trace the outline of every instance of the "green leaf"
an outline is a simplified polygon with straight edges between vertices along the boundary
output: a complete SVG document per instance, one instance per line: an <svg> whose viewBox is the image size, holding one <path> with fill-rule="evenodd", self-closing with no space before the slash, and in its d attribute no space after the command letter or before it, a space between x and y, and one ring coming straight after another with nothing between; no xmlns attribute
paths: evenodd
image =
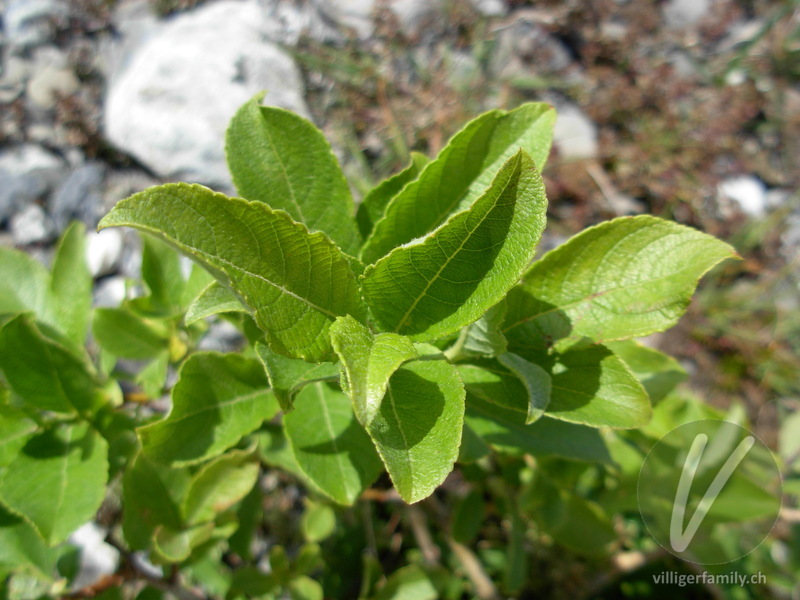
<svg viewBox="0 0 800 600"><path fill-rule="evenodd" d="M533 264L521 283L507 295L508 308L504 332L512 348L531 347L564 339L564 343L585 337L597 342L627 339L665 330L675 324L685 310L700 277L721 260L737 256L729 245L693 229L646 215L633 217L623 217L586 229Z"/></svg>
<svg viewBox="0 0 800 600"><path fill-rule="evenodd" d="M228 509L246 496L256 483L259 471L259 465L251 451L231 451L206 465L194 475L183 503L182 510L185 523L190 526L213 520L220 513Z"/></svg>
<svg viewBox="0 0 800 600"><path fill-rule="evenodd" d="M288 412L293 409L294 398L304 386L317 381L337 381L339 377L339 366L333 363L311 364L302 360L294 359L279 355L271 351L268 346L258 342L255 347L258 356L264 366L271 388L277 399L282 411Z"/></svg>
<svg viewBox="0 0 800 600"><path fill-rule="evenodd" d="M148 301L152 309L163 311L169 314L180 310L186 285L186 281L184 277L179 255L166 243L156 238L149 236L142 236L143 245L142 254L141 275L150 292Z"/></svg>
<svg viewBox="0 0 800 600"><path fill-rule="evenodd" d="M148 189L121 202L100 222L100 228L112 226L130 226L158 235L205 267L222 283L234 291L242 302L252 311L271 348L279 353L313 362L325 360L332 355L328 333L329 325L339 316L347 314L362 318L364 313L355 279L348 260L326 235L319 233L309 233L306 227L293 221L285 212L272 210L263 202L250 202L217 194L199 185L170 184Z"/></svg>
<svg viewBox="0 0 800 600"><path fill-rule="evenodd" d="M153 537L153 548L156 558L168 563L178 563L187 560L191 555L193 549L209 540L214 532L214 522L209 522L179 530L175 530L165 527L158 528Z"/></svg>
<svg viewBox="0 0 800 600"><path fill-rule="evenodd" d="M320 542L327 538L335 532L336 526L336 516L333 508L325 504L309 502L303 515L301 521L301 529L306 540L310 542Z"/></svg>
<svg viewBox="0 0 800 600"><path fill-rule="evenodd" d="M292 600L324 600L324 591L320 583L313 579L305 575L301 575L292 579L288 585L289 592Z"/></svg>
<svg viewBox="0 0 800 600"><path fill-rule="evenodd" d="M28 523L0 507L0 573L7 569L15 570L21 568L26 570L33 569L41 576L48 579L52 578L55 569L58 551L47 547L42 539Z"/></svg>
<svg viewBox="0 0 800 600"><path fill-rule="evenodd" d="M440 596L427 574L418 565L409 565L396 571L390 575L385 584L375 596L375 600L434 600Z"/></svg>
<svg viewBox="0 0 800 600"><path fill-rule="evenodd" d="M341 360L345 375L346 391L352 400L356 415L363 426L368 427L377 414L391 376L403 363L416 357L417 353L410 339L396 334L386 333L374 335L366 328L350 316L338 318L331 328L331 338L334 349Z"/></svg>
<svg viewBox="0 0 800 600"><path fill-rule="evenodd" d="M658 402L667 396L679 384L687 379L687 374L678 361L672 357L652 348L643 345L633 340L616 341L604 344L627 365L633 374L644 386L652 402Z"/></svg>
<svg viewBox="0 0 800 600"><path fill-rule="evenodd" d="M265 202L272 208L285 210L295 220L304 224L311 230L324 231L346 254L355 255L362 241L353 219L354 207L349 187L328 142L314 124L291 112L280 108L260 106L264 94L259 94L239 109L230 123L226 138L226 156L235 186L243 198Z"/></svg>
<svg viewBox="0 0 800 600"><path fill-rule="evenodd" d="M570 350L557 356L552 372L552 393L547 415L554 418L595 427L635 428L647 424L652 416L652 410L648 396L643 386L632 374L623 361L606 348L598 345L586 348Z"/></svg>
<svg viewBox="0 0 800 600"><path fill-rule="evenodd" d="M52 295L50 274L44 266L33 258L19 251L3 246L0 250L0 271L3 275L0 279L0 314L13 314L30 311L34 312L39 320L57 327L58 323L54 299Z"/></svg>
<svg viewBox="0 0 800 600"><path fill-rule="evenodd" d="M177 465L191 464L216 456L237 443L242 437L258 428L263 421L272 418L278 411L277 402L269 390L264 370L258 361L240 355L199 352L190 356L180 369L179 379L172 391L172 409L166 419L139 428L137 432L142 442L143 451L152 459L166 464Z"/></svg>
<svg viewBox="0 0 800 600"><path fill-rule="evenodd" d="M0 468L12 461L37 429L37 424L22 411L13 407L0 404Z"/></svg>
<svg viewBox="0 0 800 600"><path fill-rule="evenodd" d="M139 385L148 398L159 398L162 394L168 373L170 358L170 354L168 349L164 349L149 363L138 372L135 378L135 382Z"/></svg>
<svg viewBox="0 0 800 600"><path fill-rule="evenodd" d="M215 280L205 288L200 294L189 306L184 317L184 321L187 326L207 317L220 313L231 312L247 312L246 308L232 291Z"/></svg>
<svg viewBox="0 0 800 600"><path fill-rule="evenodd" d="M51 279L50 283L58 327L67 337L80 346L84 345L88 330L92 301L92 279L86 258L85 228L80 222L74 222L64 233L58 245L53 262Z"/></svg>
<svg viewBox="0 0 800 600"><path fill-rule="evenodd" d="M611 459L600 434L596 429L552 419L546 416L529 425L525 425L519 413L484 401L469 394L465 420L471 429L485 442L499 451L517 454L528 453L537 456L556 456L581 461L610 463Z"/></svg>
<svg viewBox="0 0 800 600"><path fill-rule="evenodd" d="M392 375L383 401L377 414L367 429L399 494L408 503L414 503L430 495L444 480L451 471L458 455L463 425L465 391L455 367L442 360L417 360L405 364Z"/></svg>
<svg viewBox="0 0 800 600"><path fill-rule="evenodd" d="M149 547L152 537L159 526L175 531L182 529L183 521L180 507L191 482L191 475L188 469L170 468L150 460L140 452L126 468L123 478L123 496L125 500L123 511L123 529L127 543L133 550L142 550Z"/></svg>
<svg viewBox="0 0 800 600"><path fill-rule="evenodd" d="M371 232L375 223L383 217L387 203L407 184L417 178L429 161L425 155L412 151L410 164L400 172L383 181L375 187L364 197L357 210L356 218L362 237L366 238Z"/></svg>
<svg viewBox="0 0 800 600"><path fill-rule="evenodd" d="M452 138L436 159L427 165L417 179L405 186L387 205L384 216L375 225L362 250L362 259L367 263L373 263L396 247L428 234L454 214L470 207L487 190L500 167L521 149L530 154L539 171L543 168L550 148L555 111L546 104L530 103L509 112L496 110L485 113L468 124Z"/></svg>
<svg viewBox="0 0 800 600"><path fill-rule="evenodd" d="M477 320L490 308L499 302L519 278L533 257L545 222L546 201L542 180L529 156L521 150L505 164L486 193L467 210L455 215L432 234L421 241L398 248L364 271L362 287L364 297L375 318L385 330L407 335L418 341L429 341L444 337Z"/></svg>
<svg viewBox="0 0 800 600"><path fill-rule="evenodd" d="M456 541L462 544L470 544L478 534L485 521L486 515L486 508L482 493L476 490L471 490L468 494L457 502L452 513L451 522L451 534Z"/></svg>
<svg viewBox="0 0 800 600"><path fill-rule="evenodd" d="M36 435L29 440L15 460L5 468L0 479L0 502L13 512L22 516L34 526L48 544L53 545L65 540L74 530L94 516L104 498L108 472L107 442L85 423L63 425Z"/></svg>
<svg viewBox="0 0 800 600"><path fill-rule="evenodd" d="M501 330L506 314L506 304L504 300L491 308L477 321L468 327L463 346L464 351L492 356L503 354L507 351L507 341Z"/></svg>
<svg viewBox="0 0 800 600"><path fill-rule="evenodd" d="M530 424L542 416L550 401L551 389L550 375L539 366L529 362L516 355L507 353L494 360L486 359L457 366L468 392L484 400L521 414L526 424Z"/></svg>
<svg viewBox="0 0 800 600"><path fill-rule="evenodd" d="M317 382L304 387L295 400L295 410L284 415L284 427L298 465L304 474L325 494L339 504L352 505L366 488L375 480L381 471L381 465L368 437L356 420L351 403L343 393L322 382Z"/></svg>
<svg viewBox="0 0 800 600"><path fill-rule="evenodd" d="M87 356L76 356L73 351L44 336L27 315L20 315L7 323L0 331L0 368L13 392L32 407L59 413L72 413L96 408L98 383Z"/></svg>
<svg viewBox="0 0 800 600"><path fill-rule="evenodd" d="M155 323L136 314L126 308L97 308L94 314L92 329L95 339L104 349L119 357L131 359L146 360L154 358L168 348L168 337L165 331L158 329Z"/></svg>

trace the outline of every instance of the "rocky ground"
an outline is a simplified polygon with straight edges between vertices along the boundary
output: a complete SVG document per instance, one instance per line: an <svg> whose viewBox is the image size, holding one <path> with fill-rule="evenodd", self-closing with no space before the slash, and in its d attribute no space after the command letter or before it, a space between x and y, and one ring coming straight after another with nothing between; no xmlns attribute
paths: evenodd
<svg viewBox="0 0 800 600"><path fill-rule="evenodd" d="M736 244L746 260L719 273L706 287L684 325L659 343L698 367L696 381L717 402L743 397L755 417L771 422L800 392L795 376L800 327L797 316L800 204L795 193L800 177L800 21L792 2L757 0L576 1L427 0L5 0L2 4L2 73L0 77L0 243L24 249L47 262L53 242L71 219L81 219L91 228L116 201L151 184L171 180L193 181L231 192L223 154L224 129L234 109L259 91L268 90L267 101L313 118L333 143L357 194L404 164L411 149L434 154L465 120L490 107L511 107L528 99L546 100L559 108L554 159L545 174L551 200L549 245L603 218L647 211L699 227ZM116 305L125 294L125 278L137 275L136 237L111 230L89 235L91 268L97 279L96 304Z"/></svg>

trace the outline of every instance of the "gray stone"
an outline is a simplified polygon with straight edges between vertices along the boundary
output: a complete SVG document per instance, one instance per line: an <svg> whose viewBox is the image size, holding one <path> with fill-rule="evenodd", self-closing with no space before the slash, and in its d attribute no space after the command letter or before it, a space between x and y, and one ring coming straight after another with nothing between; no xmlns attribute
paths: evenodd
<svg viewBox="0 0 800 600"><path fill-rule="evenodd" d="M489 17L493 17L504 16L507 12L507 7L503 0L471 0L471 3L476 10L483 15Z"/></svg>
<svg viewBox="0 0 800 600"><path fill-rule="evenodd" d="M569 71L573 61L569 49L558 39L537 23L525 20L518 20L512 25L499 31L497 35L497 42L490 61L490 68L500 80L528 79L543 74L558 74L562 76Z"/></svg>
<svg viewBox="0 0 800 600"><path fill-rule="evenodd" d="M102 163L93 162L82 166L73 171L61 184L54 193L50 201L49 210L56 228L59 232L64 230L71 220L79 220L85 223L88 228L94 228L104 213L103 196L103 185L106 169Z"/></svg>
<svg viewBox="0 0 800 600"><path fill-rule="evenodd" d="M295 63L282 49L263 40L263 13L255 1L239 2L227 0L178 15L135 51L126 69L113 82L105 103L105 133L113 144L134 156L161 177L202 183L228 191L232 188L224 157L224 133L230 119L238 108L259 91L268 90L267 102L306 115L308 111L303 96L302 83Z"/></svg>
<svg viewBox="0 0 800 600"><path fill-rule="evenodd" d="M0 152L0 223L6 222L13 214L31 203L44 197L63 176L65 172L65 165L59 158L38 146L27 144L6 149Z"/></svg>
<svg viewBox="0 0 800 600"><path fill-rule="evenodd" d="M27 88L28 99L39 107L45 110L52 110L60 97L68 96L78 91L80 83L72 69L49 65L43 68L28 81Z"/></svg>
<svg viewBox="0 0 800 600"><path fill-rule="evenodd" d="M67 0L7 0L3 14L4 32L11 46L22 47L29 47L44 43L51 39L55 31L66 24L69 16L69 4Z"/></svg>
<svg viewBox="0 0 800 600"><path fill-rule="evenodd" d="M709 14L712 0L669 0L663 7L662 11L666 24L672 27L680 28L689 27L696 25L705 17Z"/></svg>
<svg viewBox="0 0 800 600"><path fill-rule="evenodd" d="M269 39L290 46L296 45L302 37L307 37L322 43L339 43L343 41L344 37L337 24L325 11L325 6L324 2L310 0L258 0L265 14L265 33Z"/></svg>
<svg viewBox="0 0 800 600"><path fill-rule="evenodd" d="M93 293L93 306L97 308L114 308L118 307L126 297L127 289L126 277L122 276L113 276L101 279L94 288Z"/></svg>
<svg viewBox="0 0 800 600"><path fill-rule="evenodd" d="M209 329L200 341L198 345L198 349L208 351L230 352L239 349L244 341L244 337L240 331L233 325L227 321L219 320L214 320L209 325Z"/></svg>
<svg viewBox="0 0 800 600"><path fill-rule="evenodd" d="M36 204L31 204L13 216L10 222L10 228L15 245L22 246L37 243L43 243L51 240L53 236L53 228L43 208Z"/></svg>
<svg viewBox="0 0 800 600"><path fill-rule="evenodd" d="M575 105L565 103L557 107L557 118L554 129L553 144L557 150L560 158L567 160L581 160L595 158L598 154L597 127L580 108Z"/></svg>

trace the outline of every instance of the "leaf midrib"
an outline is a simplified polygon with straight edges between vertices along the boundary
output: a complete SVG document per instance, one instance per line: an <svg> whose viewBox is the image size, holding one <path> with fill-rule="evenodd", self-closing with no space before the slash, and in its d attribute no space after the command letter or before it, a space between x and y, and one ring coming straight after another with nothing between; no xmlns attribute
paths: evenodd
<svg viewBox="0 0 800 600"><path fill-rule="evenodd" d="M416 308L420 301L426 296L428 291L444 270L451 262L463 249L466 244L472 237L475 232L479 229L494 210L505 193L515 179L515 175L513 174L504 185L491 205L472 230L464 237L456 250L449 255L433 277L429 280L421 293L420 293L406 312L394 330L396 334L406 323L411 314ZM435 237L431 236L429 239L433 240ZM517 176L519 172L517 168L516 172ZM480 202L480 198L475 201Z"/></svg>

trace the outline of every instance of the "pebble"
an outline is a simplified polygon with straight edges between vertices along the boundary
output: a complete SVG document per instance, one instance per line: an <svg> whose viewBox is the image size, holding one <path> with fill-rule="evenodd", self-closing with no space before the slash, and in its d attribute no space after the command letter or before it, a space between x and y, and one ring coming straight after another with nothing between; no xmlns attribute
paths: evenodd
<svg viewBox="0 0 800 600"><path fill-rule="evenodd" d="M26 207L12 216L10 220L10 228L14 244L18 246L24 246L36 243L43 243L53 239L53 228L43 208L36 204L31 204Z"/></svg>
<svg viewBox="0 0 800 600"><path fill-rule="evenodd" d="M64 175L66 168L62 160L40 147L32 144L27 144L3 149L0 153L0 223L6 222L15 212L23 209L31 203L43 198L47 193Z"/></svg>
<svg viewBox="0 0 800 600"><path fill-rule="evenodd" d="M53 65L47 65L34 75L27 84L27 95L29 100L44 110L50 110L54 109L59 98L70 95L78 91L80 83L74 72L69 68L63 68Z"/></svg>
<svg viewBox="0 0 800 600"><path fill-rule="evenodd" d="M120 275L116 275L100 279L96 284L93 293L93 306L96 308L114 308L119 307L122 302L126 297L127 293L127 287L126 278Z"/></svg>
<svg viewBox="0 0 800 600"><path fill-rule="evenodd" d="M745 175L723 179L718 185L717 192L721 201L733 201L742 212L753 218L761 218L766 214L767 204L767 192L764 183L756 177L751 175Z"/></svg>
<svg viewBox="0 0 800 600"><path fill-rule="evenodd" d="M69 542L80 549L80 562L78 574L72 584L72 589L79 590L92 585L105 576L115 573L119 564L120 554L116 548L105 542L106 532L93 521L85 524L69 536Z"/></svg>
<svg viewBox="0 0 800 600"><path fill-rule="evenodd" d="M578 106L568 103L557 105L557 118L554 129L553 145L557 149L559 157L564 160L583 160L597 157L599 149L597 127Z"/></svg>
<svg viewBox="0 0 800 600"><path fill-rule="evenodd" d="M96 232L87 232L87 260L90 272L95 278L114 273L119 267L122 256L123 246L123 233L118 229L111 228Z"/></svg>
<svg viewBox="0 0 800 600"><path fill-rule="evenodd" d="M106 169L104 164L97 162L90 162L74 170L61 184L54 193L50 201L49 208L56 229L60 232L65 229L69 222L75 219L82 221L89 228L94 228L104 213L103 196L103 185Z"/></svg>
<svg viewBox="0 0 800 600"><path fill-rule="evenodd" d="M662 10L665 21L667 25L675 28L690 27L696 25L704 18L708 15L711 7L711 0L670 0L664 4Z"/></svg>
<svg viewBox="0 0 800 600"><path fill-rule="evenodd" d="M132 155L161 177L201 183L226 191L233 190L224 155L224 134L230 119L239 107L260 91L269 90L266 102L306 115L308 111L303 95L304 91L298 70L291 57L277 46L263 39L263 13L255 1L240 2L226 0L180 14L168 22L133 53L126 70L113 79L105 104L105 131L109 140L120 149Z"/></svg>

